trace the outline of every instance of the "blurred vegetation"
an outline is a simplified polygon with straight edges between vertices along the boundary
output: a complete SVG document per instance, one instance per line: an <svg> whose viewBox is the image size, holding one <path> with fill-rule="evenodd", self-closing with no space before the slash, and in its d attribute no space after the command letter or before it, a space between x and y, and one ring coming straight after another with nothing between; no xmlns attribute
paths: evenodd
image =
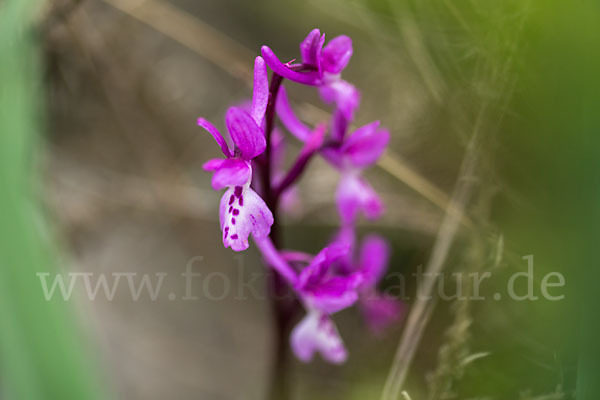
<svg viewBox="0 0 600 400"><path fill-rule="evenodd" d="M99 392L98 374L88 348L83 343L72 305L61 300L46 302L41 292L37 273L57 272L57 264L54 250L49 247L49 236L39 204L37 183L40 174L34 161L42 126L41 119L44 91L41 85L40 48L33 24L38 10L35 1L8 0L0 4L0 124L0 185L3 189L0 198L1 221L0 228L0 397L8 399L83 399L106 398Z"/></svg>

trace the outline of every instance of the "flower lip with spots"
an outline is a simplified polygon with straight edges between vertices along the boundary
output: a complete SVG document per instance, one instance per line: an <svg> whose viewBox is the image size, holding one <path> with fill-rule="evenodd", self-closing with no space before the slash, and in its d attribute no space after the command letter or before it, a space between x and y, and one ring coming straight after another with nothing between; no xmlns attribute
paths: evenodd
<svg viewBox="0 0 600 400"><path fill-rule="evenodd" d="M203 169L213 171L212 186L216 191L228 187L221 200L219 214L224 246L230 247L235 251L245 250L249 247L248 238L251 233L257 238L268 237L273 221L273 215L259 195L249 187L252 180L252 160L264 152L266 148L266 142L264 133L261 127L263 121L268 99L268 84L266 67L261 57L257 57L255 61L254 86L252 105L249 113L238 106L229 108L226 114L225 123L234 148L230 147L223 135L209 122L202 118L198 119L198 124L207 130L217 142L226 158L210 160L204 164Z"/></svg>

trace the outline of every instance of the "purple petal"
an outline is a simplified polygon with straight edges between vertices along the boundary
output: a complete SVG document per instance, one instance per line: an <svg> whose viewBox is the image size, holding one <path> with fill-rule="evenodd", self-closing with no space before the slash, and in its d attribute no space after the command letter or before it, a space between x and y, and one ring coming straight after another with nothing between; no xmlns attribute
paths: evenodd
<svg viewBox="0 0 600 400"><path fill-rule="evenodd" d="M301 292L305 302L315 309L327 314L332 314L353 305L358 298L357 288L362 284L363 280L362 273L358 272L345 276L338 276L325 280L306 291Z"/></svg>
<svg viewBox="0 0 600 400"><path fill-rule="evenodd" d="M307 154L311 154L320 149L323 143L327 127L325 123L319 123L315 128L310 134L310 135L306 141L304 146L301 151L302 153Z"/></svg>
<svg viewBox="0 0 600 400"><path fill-rule="evenodd" d="M343 114L345 118L350 122L353 118L353 114L355 110L359 105L360 101L360 94L356 88L351 84L341 79L334 79L319 87L319 92L324 102L331 103L335 103L338 108Z"/></svg>
<svg viewBox="0 0 600 400"><path fill-rule="evenodd" d="M343 155L339 148L333 147L326 147L321 150L321 154L330 164L339 169L343 168Z"/></svg>
<svg viewBox="0 0 600 400"><path fill-rule="evenodd" d="M344 140L348 127L349 121L342 112L338 109L336 109L332 118L332 136L333 140L340 142Z"/></svg>
<svg viewBox="0 0 600 400"><path fill-rule="evenodd" d="M355 244L355 230L354 225L348 224L342 226L339 231L335 236L332 241L332 243L336 243L348 246L349 250L347 254L344 256L336 263L337 271L345 275L347 275L351 273L355 270L353 256L353 251Z"/></svg>
<svg viewBox="0 0 600 400"><path fill-rule="evenodd" d="M213 125L208 121L203 118L198 118L197 124L207 130L213 137L221 148L222 152L227 158L232 156L229 148L225 140L221 134L214 125Z"/></svg>
<svg viewBox="0 0 600 400"><path fill-rule="evenodd" d="M379 121L376 121L359 128L355 131L345 140L341 150L349 161L356 167L364 167L376 162L385 149L390 139L390 135L388 131L384 129L378 130Z"/></svg>
<svg viewBox="0 0 600 400"><path fill-rule="evenodd" d="M360 304L360 308L363 314L369 329L377 336L381 336L385 330L395 323L400 323L406 312L406 305L400 301L396 299L382 295L373 292L367 296L361 297Z"/></svg>
<svg viewBox="0 0 600 400"><path fill-rule="evenodd" d="M219 169L226 160L227 159L211 159L203 164L203 169L207 171L213 171Z"/></svg>
<svg viewBox="0 0 600 400"><path fill-rule="evenodd" d="M251 114L258 127L261 126L263 121L267 106L269 94L268 81L268 75L266 65L262 57L258 56L255 60L254 71L254 78L252 102Z"/></svg>
<svg viewBox="0 0 600 400"><path fill-rule="evenodd" d="M362 198L361 196L363 210L365 217L370 220L374 220L380 217L383 213L385 209L382 201L378 194L373 190L371 186L364 182L364 192Z"/></svg>
<svg viewBox="0 0 600 400"><path fill-rule="evenodd" d="M321 52L324 44L325 38L325 34L321 35L319 29L313 29L307 36L300 44L300 51L303 63L307 65L315 67L320 73L321 69Z"/></svg>
<svg viewBox="0 0 600 400"><path fill-rule="evenodd" d="M277 98L276 105L276 110L279 118L288 131L301 141L306 141L311 133L310 129L304 123L299 120L290 106L285 87L281 85Z"/></svg>
<svg viewBox="0 0 600 400"><path fill-rule="evenodd" d="M227 127L234 143L239 150L242 158L246 160L250 160L260 154L263 153L266 147L266 142L264 134L262 130L248 113L237 107L232 107L228 109L225 119Z"/></svg>
<svg viewBox="0 0 600 400"><path fill-rule="evenodd" d="M289 68L279 60L272 50L268 46L263 46L261 49L262 56L267 64L273 71L275 73L285 78L298 83L315 86L322 84L318 71L296 72Z"/></svg>
<svg viewBox="0 0 600 400"><path fill-rule="evenodd" d="M221 165L217 169L216 167L211 181L213 189L218 190L230 186L242 186L249 181L251 174L251 169L249 163L243 160L237 159L227 159L222 161ZM211 160L203 166L207 168L207 164L212 164L214 160Z"/></svg>
<svg viewBox="0 0 600 400"><path fill-rule="evenodd" d="M384 276L387 266L389 260L390 250L388 243L382 238L376 235L370 235L365 238L361 247L358 266L362 272L364 277L364 281L363 286L375 287L378 281Z"/></svg>
<svg viewBox="0 0 600 400"><path fill-rule="evenodd" d="M269 235L271 227L273 223L273 215L264 202L252 189L238 186L226 191L221 201L220 212L220 216L221 228L223 232L223 242L225 247L230 247L235 251L240 251L245 250L249 247L248 238L251 232L256 239L260 239Z"/></svg>
<svg viewBox="0 0 600 400"><path fill-rule="evenodd" d="M353 223L358 212L362 211L368 219L377 219L384 212L383 204L379 197L368 183L359 176L352 173L345 173L342 177L339 183L336 195L336 200L339 213L343 222L347 224Z"/></svg>
<svg viewBox="0 0 600 400"><path fill-rule="evenodd" d="M350 249L349 253L351 252L355 244L356 238L354 227L350 225L342 226L335 236L332 242L346 246Z"/></svg>
<svg viewBox="0 0 600 400"><path fill-rule="evenodd" d="M315 352L319 352L328 361L337 364L343 363L347 358L347 352L333 321L327 316L311 310L298 325L293 330L291 334L291 346L296 356L302 361L307 362L313 358Z"/></svg>
<svg viewBox="0 0 600 400"><path fill-rule="evenodd" d="M342 35L331 40L325 47L322 52L322 67L324 71L334 74L339 74L347 65L353 53L352 41L348 36Z"/></svg>
<svg viewBox="0 0 600 400"><path fill-rule="evenodd" d="M348 243L342 242L340 243L334 243L324 249L315 256L309 265L302 270L295 288L299 291L304 301L312 307L328 314L334 313L352 305L358 298L357 288L363 283L362 272L355 273L344 276L332 276L331 269L332 264L348 256L350 249Z"/></svg>
<svg viewBox="0 0 600 400"><path fill-rule="evenodd" d="M345 243L335 243L324 248L313 258L312 262L301 271L296 289L302 290L309 289L321 283L331 264L342 257L348 254L349 250L349 246Z"/></svg>

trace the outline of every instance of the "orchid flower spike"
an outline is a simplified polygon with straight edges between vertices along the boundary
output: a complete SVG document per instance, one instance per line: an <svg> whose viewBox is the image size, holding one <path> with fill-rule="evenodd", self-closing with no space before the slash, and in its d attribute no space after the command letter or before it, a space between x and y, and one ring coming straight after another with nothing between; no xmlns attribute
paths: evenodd
<svg viewBox="0 0 600 400"><path fill-rule="evenodd" d="M307 313L293 329L290 340L292 349L301 361L310 361L317 352L328 362L341 363L347 359L347 351L331 316L335 313L358 303L370 327L378 333L403 313L403 305L379 293L376 285L384 276L389 256L387 244L380 237L370 236L365 239L358 256L354 257L356 219L361 213L370 218L379 217L384 209L378 195L362 176L362 171L376 162L389 142L389 132L376 121L350 131L355 111L360 104L360 94L354 86L340 77L353 54L352 40L343 34L326 43L324 34L314 28L300 44L301 62L282 62L269 47L263 46L254 64L254 82L252 100L239 107L230 107L225 114L226 136L206 119L198 118L198 124L211 134L225 157L210 160L203 165L204 169L213 172L212 187L216 190L225 189L218 208L223 244L236 252L248 249L251 235L267 266L272 267L294 292ZM275 211L298 207L295 184L315 154L319 154L341 173L335 200L341 219L341 229L336 239L314 256L297 250L284 251L277 248L275 238L270 237ZM309 128L295 116L283 85L279 85L284 78L302 84L317 87L322 101L336 105L330 125L325 123ZM275 111L283 124L303 144L294 162L285 171L285 138L274 125ZM254 165L259 165L264 179L252 179ZM267 65L272 69L274 86L269 90ZM265 195L273 209L273 213L257 192ZM277 102L269 104L269 97Z"/></svg>
<svg viewBox="0 0 600 400"><path fill-rule="evenodd" d="M212 185L215 190L219 190L228 187L221 200L219 214L224 246L230 247L235 251L242 251L249 247L248 239L250 232L258 239L268 236L273 222L273 215L259 195L250 188L252 177L252 160L264 152L266 145L265 135L261 127L265 112L268 98L268 84L266 67L261 57L257 57L255 62L253 98L250 113L238 107L230 107L226 114L225 123L234 147L230 147L223 135L209 122L202 118L198 118L198 124L208 131L217 142L226 158L210 160L204 164L203 169L213 172Z"/></svg>

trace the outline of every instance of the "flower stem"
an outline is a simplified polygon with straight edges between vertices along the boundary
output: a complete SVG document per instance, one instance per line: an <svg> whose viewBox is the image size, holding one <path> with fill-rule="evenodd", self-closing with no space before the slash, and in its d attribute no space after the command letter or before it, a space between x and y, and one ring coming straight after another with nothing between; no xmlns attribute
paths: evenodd
<svg viewBox="0 0 600 400"><path fill-rule="evenodd" d="M283 79L280 75L273 72L269 88L269 97L265 114L265 133L266 145L264 162L262 170L262 184L265 202L273 214L274 220L269 237L255 241L266 261L277 273L270 274L269 283L274 317L275 341L269 398L273 400L286 400L289 396L289 391L287 380L288 349L287 340L295 314L298 309L298 302L281 295L289 292L289 286L293 287L297 279L296 273L291 267L281 256L277 248L280 240L279 235L277 212L277 198L272 183L272 147L271 138L274 125L275 107L278 92Z"/></svg>
<svg viewBox="0 0 600 400"><path fill-rule="evenodd" d="M283 79L281 76L273 72L269 88L269 97L265 114L265 133L266 143L264 169L262 175L262 179L265 201L267 205L274 215L274 222L271 235L276 243L278 242L278 226L277 222L275 198L272 188L272 149L271 140L274 123L276 98Z"/></svg>
<svg viewBox="0 0 600 400"><path fill-rule="evenodd" d="M317 149L312 149L308 151L302 151L297 158L295 162L290 169L284 178L274 190L274 197L273 201L275 205L277 205L280 197L284 191L296 181L300 177L314 154L316 153Z"/></svg>
<svg viewBox="0 0 600 400"><path fill-rule="evenodd" d="M274 334L273 357L271 369L271 379L268 398L271 400L285 400L289 398L290 394L288 380L288 368L289 362L288 339L295 316L299 309L298 303L291 294L281 275L272 272L269 279L270 291L272 295L272 304L274 316Z"/></svg>

